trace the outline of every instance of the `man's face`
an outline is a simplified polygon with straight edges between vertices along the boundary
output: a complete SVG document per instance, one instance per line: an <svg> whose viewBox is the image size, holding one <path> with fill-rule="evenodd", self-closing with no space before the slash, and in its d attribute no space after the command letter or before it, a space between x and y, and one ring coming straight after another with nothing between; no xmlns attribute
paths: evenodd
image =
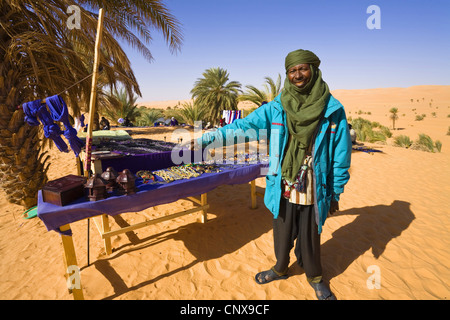
<svg viewBox="0 0 450 320"><path fill-rule="evenodd" d="M290 68L287 73L288 78L291 83L300 89L305 87L309 82L311 78L312 74L309 64L300 64Z"/></svg>

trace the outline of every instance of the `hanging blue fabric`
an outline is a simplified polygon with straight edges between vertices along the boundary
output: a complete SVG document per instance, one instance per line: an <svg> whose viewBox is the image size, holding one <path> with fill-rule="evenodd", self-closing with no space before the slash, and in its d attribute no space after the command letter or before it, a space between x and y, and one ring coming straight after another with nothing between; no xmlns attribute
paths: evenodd
<svg viewBox="0 0 450 320"><path fill-rule="evenodd" d="M68 109L66 104L62 97L55 95L50 97L46 98L46 102L48 107L51 112L51 116L54 121L58 121L63 123L65 127L64 135L69 142L72 150L76 156L78 156L83 146L83 143L80 138L77 137L77 132L70 123L69 118Z"/></svg>
<svg viewBox="0 0 450 320"><path fill-rule="evenodd" d="M83 113L80 117L81 128L82 127L86 126L85 125L84 121L85 119L85 117Z"/></svg>
<svg viewBox="0 0 450 320"><path fill-rule="evenodd" d="M43 128L45 137L53 140L59 150L63 152L69 152L68 147L66 143L62 140L61 136L62 132L57 124L54 123L50 114L47 110L46 105L41 103L41 99L35 101L29 102L23 104L23 110L25 114L25 120L29 125L36 126L40 125L39 121L43 124Z"/></svg>

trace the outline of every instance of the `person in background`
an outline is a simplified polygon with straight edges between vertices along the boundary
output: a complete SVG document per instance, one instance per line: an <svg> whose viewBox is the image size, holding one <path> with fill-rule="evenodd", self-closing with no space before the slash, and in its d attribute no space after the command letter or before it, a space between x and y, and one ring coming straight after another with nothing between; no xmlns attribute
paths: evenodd
<svg viewBox="0 0 450 320"><path fill-rule="evenodd" d="M100 123L100 129L103 130L110 130L110 124L108 120L104 117L102 117Z"/></svg>
<svg viewBox="0 0 450 320"><path fill-rule="evenodd" d="M84 121L85 119L85 117L83 113L80 117L76 117L74 121L74 128L75 128L77 132L81 130L81 128L85 127Z"/></svg>
<svg viewBox="0 0 450 320"><path fill-rule="evenodd" d="M129 127L133 126L132 122L130 121L128 117L125 117L123 124L125 127Z"/></svg>
<svg viewBox="0 0 450 320"><path fill-rule="evenodd" d="M172 117L171 120L171 126L178 126L178 121L174 118L176 117Z"/></svg>
<svg viewBox="0 0 450 320"><path fill-rule="evenodd" d="M356 131L353 129L351 124L347 125L349 126L349 131L351 139L352 144L356 144Z"/></svg>

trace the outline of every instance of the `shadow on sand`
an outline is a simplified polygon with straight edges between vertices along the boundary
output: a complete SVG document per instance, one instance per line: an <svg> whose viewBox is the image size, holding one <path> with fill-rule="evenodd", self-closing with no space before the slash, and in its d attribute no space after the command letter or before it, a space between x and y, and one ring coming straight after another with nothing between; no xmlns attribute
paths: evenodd
<svg viewBox="0 0 450 320"><path fill-rule="evenodd" d="M321 245L321 250L323 273L324 279L328 281L341 274L357 259L367 251L371 249L374 258L378 259L384 251L388 243L393 239L401 235L402 232L407 229L415 217L410 208L410 203L404 201L396 200L390 205L382 205L370 206L359 208L354 208L340 212L328 218L333 220L333 217L344 215L355 215L356 217L353 221L341 227L332 233L332 237ZM294 274L303 274L304 272L295 262L291 265L291 269Z"/></svg>
<svg viewBox="0 0 450 320"><path fill-rule="evenodd" d="M205 223L196 222L158 233L142 239L132 232L126 234L130 242L116 249L117 253L110 257L97 260L93 264L98 271L110 282L114 289L114 294L103 299L113 299L127 292L141 288L177 273L188 269L201 262L219 258L225 255L236 251L245 245L272 229L272 217L259 199L258 209L253 210L249 209L243 214L223 204L223 197L215 196L212 192L208 194L209 212L214 213L217 217ZM195 256L195 260L186 265L162 274L134 286L128 287L119 274L114 270L109 261L131 252L151 247L167 240L182 241L191 254ZM117 215L114 219L122 228L129 224ZM264 189L257 187L257 192L263 193ZM233 190L228 188L227 193Z"/></svg>
<svg viewBox="0 0 450 320"><path fill-rule="evenodd" d="M167 277L192 267L201 262L222 257L237 250L272 229L272 217L261 202L256 210L248 210L248 214L242 215L234 212L221 204L220 197L210 200L210 212L214 212L218 216L205 224L199 223L193 223L156 234L140 239L133 233L127 234L131 243L116 249L121 251L111 257L98 260L93 263L96 269L109 280L114 289L114 294L103 299L113 299L127 292L141 288ZM371 249L374 257L378 259L390 241L399 236L411 223L415 218L408 202L396 200L390 205L381 205L345 210L329 218L340 215L357 215L354 220L333 232L332 237L321 246L322 264L324 272L323 276L327 282L342 273L357 259L367 251ZM121 277L108 262L126 253L147 248L169 239L182 241L187 249L195 256L195 260L186 265L159 275L129 288ZM294 261L290 268L290 275L296 275L303 274L303 270ZM122 226L126 226L127 222L118 218L117 223ZM260 263L267 264L266 260ZM258 192L264 192L261 188Z"/></svg>

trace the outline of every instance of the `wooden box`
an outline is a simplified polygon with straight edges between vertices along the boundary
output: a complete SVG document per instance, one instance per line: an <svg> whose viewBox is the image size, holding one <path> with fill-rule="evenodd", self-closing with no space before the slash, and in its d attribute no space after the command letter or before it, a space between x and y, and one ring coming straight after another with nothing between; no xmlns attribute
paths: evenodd
<svg viewBox="0 0 450 320"><path fill-rule="evenodd" d="M85 196L84 185L85 180L84 177L73 175L68 175L61 178L47 182L43 189L42 188L43 201L46 202L61 206L64 206L80 198Z"/></svg>

